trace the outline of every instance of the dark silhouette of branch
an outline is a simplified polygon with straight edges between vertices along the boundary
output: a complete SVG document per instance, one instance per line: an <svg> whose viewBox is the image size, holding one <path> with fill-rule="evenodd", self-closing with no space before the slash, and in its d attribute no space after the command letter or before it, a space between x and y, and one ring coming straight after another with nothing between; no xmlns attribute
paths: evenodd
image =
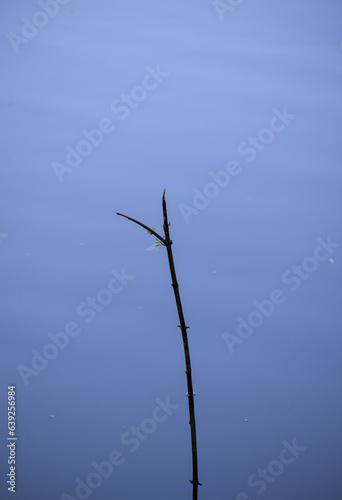
<svg viewBox="0 0 342 500"><path fill-rule="evenodd" d="M140 222L123 214L117 213L119 215L125 217L148 230L152 234L156 236L164 246L166 246L173 288L175 297L180 324L177 326L180 327L183 341L185 359L188 396L191 437L193 478L190 482L193 484L193 500L197 500L198 496L198 485L201 485L198 480L197 440L196 437L196 427L194 403L194 395L192 381L192 374L190 356L187 333L188 326L186 326L179 292L179 288L177 280L172 251L172 246L173 242L170 238L166 204L165 197L165 189L164 189L162 201L163 215L163 220L164 238L162 237L151 228Z"/></svg>
<svg viewBox="0 0 342 500"><path fill-rule="evenodd" d="M117 213L117 215L124 217L132 221L148 230L151 234L155 235L161 242L164 245L166 245L166 241L157 233L151 228L150 228L144 224L128 216L124 215L120 213Z"/></svg>

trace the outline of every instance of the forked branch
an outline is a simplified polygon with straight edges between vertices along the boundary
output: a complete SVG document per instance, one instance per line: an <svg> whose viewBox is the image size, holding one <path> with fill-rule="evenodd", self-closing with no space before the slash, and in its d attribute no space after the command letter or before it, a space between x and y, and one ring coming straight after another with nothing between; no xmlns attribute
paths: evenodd
<svg viewBox="0 0 342 500"><path fill-rule="evenodd" d="M179 319L183 343L185 359L188 396L191 437L193 478L190 482L193 484L193 500L197 500L198 496L198 485L201 485L198 480L197 442L196 435L196 427L194 403L194 395L192 381L192 374L190 356L187 333L187 327L185 323L183 311L179 291L179 286L177 281L173 257L172 250L172 241L170 238L166 204L165 197L165 189L164 189L162 201L163 213L163 221L164 237L161 237L154 229L149 227L133 218L127 216L117 212L117 214L126 218L145 228L148 232L156 236L161 243L166 246L172 282Z"/></svg>

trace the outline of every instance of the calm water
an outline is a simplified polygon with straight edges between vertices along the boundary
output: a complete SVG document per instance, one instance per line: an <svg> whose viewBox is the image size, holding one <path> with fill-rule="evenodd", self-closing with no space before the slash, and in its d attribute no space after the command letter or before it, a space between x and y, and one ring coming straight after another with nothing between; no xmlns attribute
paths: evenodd
<svg viewBox="0 0 342 500"><path fill-rule="evenodd" d="M9 469L6 427L6 385L15 384L17 395L16 499L190 499L191 455L183 350L165 251L144 230L114 214L120 211L162 231L161 196L166 187L171 237L191 349L198 437L200 500L289 500L341 499L340 365L341 331L341 145L342 8L338 2L209 1L83 2L21 1L1 6L1 58L5 71L2 80L2 214L0 248L2 258L1 419L4 430L1 450L2 498L11 498L4 478Z"/></svg>

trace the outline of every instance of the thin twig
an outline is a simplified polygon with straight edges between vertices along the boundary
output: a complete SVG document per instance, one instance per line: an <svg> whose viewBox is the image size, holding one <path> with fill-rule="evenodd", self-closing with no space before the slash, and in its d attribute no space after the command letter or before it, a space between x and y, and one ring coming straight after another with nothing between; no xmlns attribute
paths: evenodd
<svg viewBox="0 0 342 500"><path fill-rule="evenodd" d="M197 500L197 495L198 485L201 485L198 480L197 444L196 433L196 427L194 403L194 395L192 381L192 373L187 333L188 326L186 326L181 301L179 291L179 286L177 281L171 245L172 243L169 233L169 225L165 197L165 191L164 189L162 203L163 207L164 229L167 250L172 282L180 324L178 325L181 329L185 358L188 395L189 411L191 434L193 473L193 478L191 482L193 485L193 500Z"/></svg>
<svg viewBox="0 0 342 500"><path fill-rule="evenodd" d="M164 238L162 237L156 232L151 228L150 228L144 224L128 216L117 212L117 215L124 217L132 221L148 230L149 232L157 237L163 245L166 245L166 242Z"/></svg>
<svg viewBox="0 0 342 500"><path fill-rule="evenodd" d="M163 218L164 222L163 226L165 235L164 238L162 237L151 228L133 218L127 216L117 212L117 214L126 218L147 229L151 234L155 235L162 244L166 246L172 282L180 324L179 326L181 330L182 335L185 359L188 395L189 411L191 435L193 475L193 479L189 481L193 484L193 500L197 500L198 496L198 485L201 485L198 480L197 442L196 437L196 427L194 403L194 395L192 381L192 374L190 356L187 333L188 326L186 326L180 297L179 290L179 286L177 280L172 251L172 241L170 238L166 204L165 197L165 189L164 189L162 201L163 213Z"/></svg>

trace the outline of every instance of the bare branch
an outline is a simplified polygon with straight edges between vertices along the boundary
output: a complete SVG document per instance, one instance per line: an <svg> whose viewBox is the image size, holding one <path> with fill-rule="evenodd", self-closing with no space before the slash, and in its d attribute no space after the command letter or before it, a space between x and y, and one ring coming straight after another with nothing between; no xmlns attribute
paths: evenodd
<svg viewBox="0 0 342 500"><path fill-rule="evenodd" d="M198 481L198 469L197 448L196 427L194 401L194 395L192 381L192 373L190 357L190 353L187 334L188 327L185 322L176 274L172 251L172 240L170 239L169 226L165 196L165 189L164 189L162 201L163 215L163 225L165 238L163 238L151 228L136 220L120 213L117 214L126 218L145 228L151 234L155 235L162 244L166 246L172 283L180 324L178 325L181 329L184 351L186 369L187 387L188 391L187 393L188 397L191 437L192 459L193 479L189 481L193 486L193 500L197 500L198 496L198 486L202 484Z"/></svg>
<svg viewBox="0 0 342 500"><path fill-rule="evenodd" d="M164 238L162 237L156 232L151 228L140 222L126 215L119 213L116 214L123 217L124 217L134 222L144 228L152 234L158 238L163 245L166 245L166 242Z"/></svg>

